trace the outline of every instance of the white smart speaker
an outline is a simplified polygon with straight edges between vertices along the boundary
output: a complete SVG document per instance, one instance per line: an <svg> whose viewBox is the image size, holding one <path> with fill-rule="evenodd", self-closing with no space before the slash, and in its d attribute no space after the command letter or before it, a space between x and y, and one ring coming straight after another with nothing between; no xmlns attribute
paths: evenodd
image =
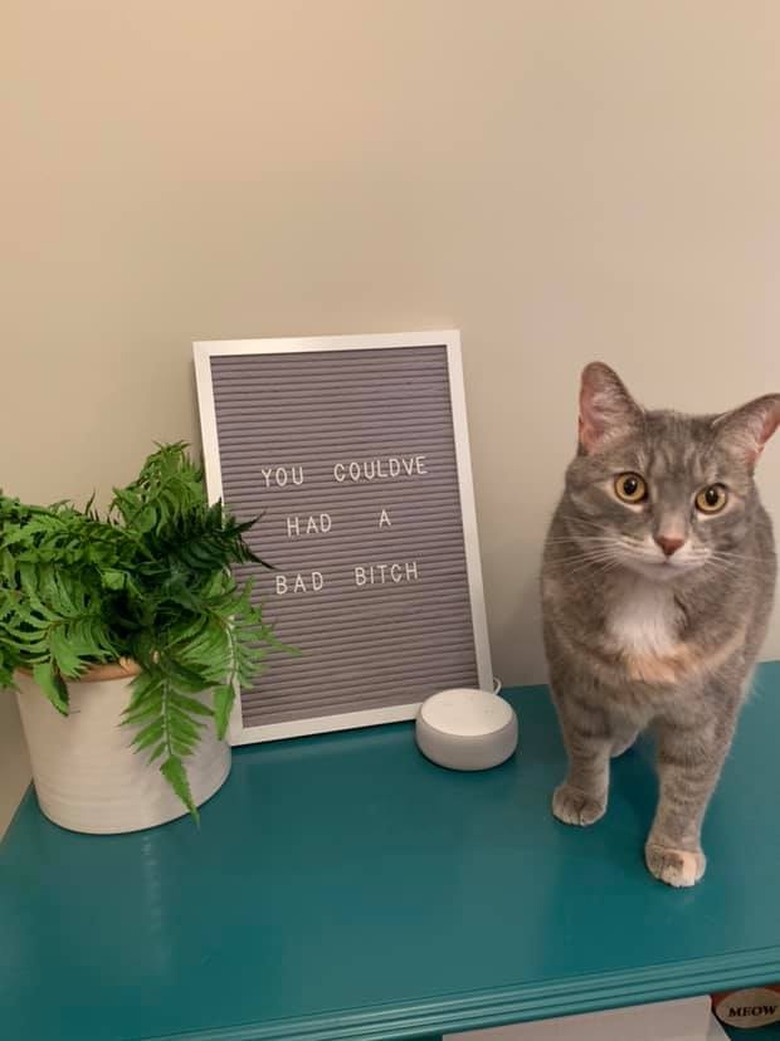
<svg viewBox="0 0 780 1041"><path fill-rule="evenodd" d="M502 763L514 753L518 739L518 723L516 714L508 702L494 693L476 689L457 688L443 691L430 697L421 705L417 715L415 732L418 747L427 758L436 764L450 769L472 771L488 769Z"/></svg>

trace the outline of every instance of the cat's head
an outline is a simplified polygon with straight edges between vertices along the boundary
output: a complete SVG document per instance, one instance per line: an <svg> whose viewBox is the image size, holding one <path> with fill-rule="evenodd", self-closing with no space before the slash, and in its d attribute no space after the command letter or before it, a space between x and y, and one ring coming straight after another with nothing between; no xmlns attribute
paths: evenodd
<svg viewBox="0 0 780 1041"><path fill-rule="evenodd" d="M609 566L622 566L663 582L707 566L734 566L760 509L752 471L764 446L780 423L780 395L766 395L730 412L708 416L688 416L669 411L646 411L637 404L613 370L599 362L586 366L581 382L578 453L567 472L565 512L569 529L575 536L584 559Z"/></svg>

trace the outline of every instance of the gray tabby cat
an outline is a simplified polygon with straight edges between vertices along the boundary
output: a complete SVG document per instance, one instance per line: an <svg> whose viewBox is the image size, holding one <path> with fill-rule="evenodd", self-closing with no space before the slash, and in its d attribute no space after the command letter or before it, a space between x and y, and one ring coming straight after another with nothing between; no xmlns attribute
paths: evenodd
<svg viewBox="0 0 780 1041"><path fill-rule="evenodd" d="M545 549L542 579L544 634L553 696L569 760L568 776L553 795L553 814L566 824L589 825L603 816L607 805L610 757L626 751L640 731L652 726L656 740L660 792L656 815L645 848L646 865L654 876L673 886L693 886L703 875L706 862L700 844L701 823L732 739L735 724L765 632L773 600L776 566L771 524L754 484L753 469L762 449L780 423L780 395L768 395L726 414L702 417L642 410L610 367L594 362L582 374L578 454L567 469L565 490L551 524Z"/></svg>

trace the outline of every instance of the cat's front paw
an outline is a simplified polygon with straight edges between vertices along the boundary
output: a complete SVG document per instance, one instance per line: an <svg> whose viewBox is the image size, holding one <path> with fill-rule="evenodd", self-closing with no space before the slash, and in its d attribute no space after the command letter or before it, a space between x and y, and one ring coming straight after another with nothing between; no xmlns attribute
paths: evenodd
<svg viewBox="0 0 780 1041"><path fill-rule="evenodd" d="M706 867L706 859L701 849L693 851L675 849L648 842L645 848L645 858L648 869L655 878L673 887L689 887L694 885L703 877Z"/></svg>
<svg viewBox="0 0 780 1041"><path fill-rule="evenodd" d="M589 795L583 791L564 783L555 790L552 802L552 812L559 821L570 825L585 826L592 824L603 816L606 810L607 801L606 796L600 798Z"/></svg>

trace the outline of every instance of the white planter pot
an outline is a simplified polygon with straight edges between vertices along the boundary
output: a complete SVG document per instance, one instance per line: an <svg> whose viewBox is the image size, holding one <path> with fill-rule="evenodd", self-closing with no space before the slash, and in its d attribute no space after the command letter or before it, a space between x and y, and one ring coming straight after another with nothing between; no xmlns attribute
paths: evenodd
<svg viewBox="0 0 780 1041"><path fill-rule="evenodd" d="M184 815L187 811L162 776L156 763L149 766L147 753L135 753L131 747L132 729L119 725L129 701L132 673L118 665L98 667L84 681L68 682L71 715L64 717L52 706L29 675L17 674L18 701L31 761L34 785L42 812L56 824L73 831L98 834L129 832L156 826ZM194 801L199 806L212 796L227 779L232 757L227 743L217 740L212 721L207 719L199 746L185 762Z"/></svg>

